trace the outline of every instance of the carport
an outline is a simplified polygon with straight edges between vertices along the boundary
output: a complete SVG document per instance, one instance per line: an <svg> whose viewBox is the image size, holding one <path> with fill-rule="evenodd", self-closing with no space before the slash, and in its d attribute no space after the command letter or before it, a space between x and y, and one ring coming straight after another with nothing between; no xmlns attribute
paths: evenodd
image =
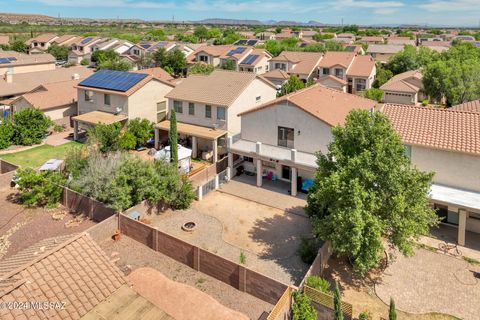
<svg viewBox="0 0 480 320"><path fill-rule="evenodd" d="M119 122L124 123L128 120L128 116L121 114L115 114L106 112L98 111L93 111L79 115L72 118L74 125L74 140L77 141L80 128L90 128L95 126L99 124L104 124L108 125Z"/></svg>

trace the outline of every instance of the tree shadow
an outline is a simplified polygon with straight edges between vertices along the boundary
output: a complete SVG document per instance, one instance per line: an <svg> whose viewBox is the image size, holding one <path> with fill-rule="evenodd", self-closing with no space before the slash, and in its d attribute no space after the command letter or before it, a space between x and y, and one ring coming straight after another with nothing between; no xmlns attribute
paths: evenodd
<svg viewBox="0 0 480 320"><path fill-rule="evenodd" d="M302 237L311 237L311 227L310 220L304 216L287 212L283 214L278 214L272 217L260 218L255 221L254 225L249 231L249 235L253 242L257 243L263 246L264 250L257 256L262 259L273 261L289 274L297 286L300 283L304 276L310 266L301 261L298 251Z"/></svg>

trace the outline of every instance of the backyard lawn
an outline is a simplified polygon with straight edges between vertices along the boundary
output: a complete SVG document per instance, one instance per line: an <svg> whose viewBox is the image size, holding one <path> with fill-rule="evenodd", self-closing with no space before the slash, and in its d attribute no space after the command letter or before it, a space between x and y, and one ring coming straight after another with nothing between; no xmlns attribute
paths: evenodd
<svg viewBox="0 0 480 320"><path fill-rule="evenodd" d="M43 145L30 149L24 151L20 151L15 153L0 155L0 158L17 165L24 167L31 167L35 168L41 166L45 162L50 159L64 159L69 149L76 146L80 147L84 145L81 143L72 141L72 142L67 143L59 146Z"/></svg>

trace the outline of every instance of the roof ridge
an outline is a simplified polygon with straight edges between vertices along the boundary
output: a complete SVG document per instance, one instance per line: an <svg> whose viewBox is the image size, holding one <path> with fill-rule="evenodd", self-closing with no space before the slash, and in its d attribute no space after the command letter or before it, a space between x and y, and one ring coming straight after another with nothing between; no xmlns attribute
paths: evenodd
<svg viewBox="0 0 480 320"><path fill-rule="evenodd" d="M401 104L389 103L384 103L383 106L400 107L408 107L418 109L428 110L432 110L440 112L464 113L479 115L480 117L480 113L473 111L468 110L464 110L452 109L452 107L448 108L429 107L414 105Z"/></svg>

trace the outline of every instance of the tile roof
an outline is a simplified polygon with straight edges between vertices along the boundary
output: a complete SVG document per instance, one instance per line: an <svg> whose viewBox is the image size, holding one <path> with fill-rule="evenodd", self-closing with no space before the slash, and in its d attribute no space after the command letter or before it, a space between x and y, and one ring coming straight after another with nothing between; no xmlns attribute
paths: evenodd
<svg viewBox="0 0 480 320"><path fill-rule="evenodd" d="M399 52L403 50L404 49L404 45L386 44L370 44L367 49L367 53L379 53L394 54Z"/></svg>
<svg viewBox="0 0 480 320"><path fill-rule="evenodd" d="M347 114L354 109L362 109L369 110L376 107L376 101L371 100L355 95L346 93L333 89L328 88L319 84L314 85L306 88L278 98L267 103L244 112L238 115L243 115L280 104L291 104L298 107L306 112L332 126L340 125L344 124Z"/></svg>
<svg viewBox="0 0 480 320"><path fill-rule="evenodd" d="M16 99L14 103L22 99L26 100L32 107L42 110L46 110L54 108L73 104L77 102L77 90L75 87L79 82L81 80L69 80L60 82L45 84L38 87L31 92L25 94Z"/></svg>
<svg viewBox="0 0 480 320"><path fill-rule="evenodd" d="M344 80L332 75L322 75L318 80L319 83L321 83L325 80L329 79L333 81L337 82L343 85L347 85L347 81Z"/></svg>
<svg viewBox="0 0 480 320"><path fill-rule="evenodd" d="M480 154L480 113L418 106L404 105L385 104L382 109L402 139L404 143L412 145L417 145L452 151L476 154Z"/></svg>
<svg viewBox="0 0 480 320"><path fill-rule="evenodd" d="M326 52L319 65L319 67L326 68L330 68L334 66L339 65L345 68L348 68L353 61L356 55L355 53L351 52L335 52L331 51L333 52Z"/></svg>
<svg viewBox="0 0 480 320"><path fill-rule="evenodd" d="M291 62L295 64L294 68L288 71L289 74L294 74L298 75L303 74L309 75L314 72L317 67L321 61L322 57L322 53L318 52L303 52L287 51L283 51L280 55L276 57L271 59L270 61L287 61Z"/></svg>
<svg viewBox="0 0 480 320"><path fill-rule="evenodd" d="M231 50L235 48L235 46L229 45L218 45L220 46L212 45L208 45L200 48L196 50L195 55L199 53L203 52L209 55L211 55L215 57L219 57L227 53Z"/></svg>
<svg viewBox="0 0 480 320"><path fill-rule="evenodd" d="M416 85L414 81L410 80L416 80L421 87L422 74L417 70L411 70L413 71L408 71L397 75L393 77L379 88L385 91L407 92L414 93L421 91L419 90L422 88Z"/></svg>
<svg viewBox="0 0 480 320"><path fill-rule="evenodd" d="M13 74L12 79L13 79L12 83L7 83L4 77L0 77L0 97L18 95L23 94L32 90L40 85L56 82L71 80L74 74L78 74L81 79L85 78L94 73L92 69L81 66L75 66L77 67L63 68L59 68L52 70L32 72L17 74Z"/></svg>
<svg viewBox="0 0 480 320"><path fill-rule="evenodd" d="M12 67L19 66L29 65L44 64L54 64L57 60L50 54L46 53L34 54L30 55L28 54L20 53L13 51L0 51L0 57L13 57L17 59L7 64L1 64L0 66L3 67L8 66L6 67L14 66Z"/></svg>
<svg viewBox="0 0 480 320"><path fill-rule="evenodd" d="M261 76L248 72L240 72L221 70L215 70L209 75L192 75L182 81L171 91L166 96L167 98L224 106L230 106L245 89L256 79L260 79L276 89L275 85Z"/></svg>
<svg viewBox="0 0 480 320"><path fill-rule="evenodd" d="M59 36L52 34L46 33L48 34L42 34L38 36L28 40L27 43L28 44L30 44L35 41L38 42L50 42Z"/></svg>
<svg viewBox="0 0 480 320"><path fill-rule="evenodd" d="M383 42L384 40L384 38L380 36L364 36L358 41L365 42Z"/></svg>
<svg viewBox="0 0 480 320"><path fill-rule="evenodd" d="M0 303L11 301L65 302L65 308L33 309L18 309L0 308L0 318L5 320L12 319L79 319L84 315L111 295L119 288L126 283L126 279L117 267L111 263L103 251L91 238L87 233L74 236L66 236L44 240L30 247L7 259L0 261Z"/></svg>
<svg viewBox="0 0 480 320"><path fill-rule="evenodd" d="M79 37L72 35L64 35L60 36L56 39L51 42L60 45L64 45L69 44L79 39L77 38Z"/></svg>
<svg viewBox="0 0 480 320"><path fill-rule="evenodd" d="M450 109L453 110L463 111L478 112L480 113L480 100L476 100L468 102L467 102L457 105L451 107Z"/></svg>
<svg viewBox="0 0 480 320"><path fill-rule="evenodd" d="M367 55L357 55L354 59L352 64L351 65L349 69L348 67L347 74L348 76L369 77L375 69L376 65L374 60L371 56Z"/></svg>
<svg viewBox="0 0 480 320"><path fill-rule="evenodd" d="M274 69L274 70L264 73L263 76L264 77L268 79L289 79L290 76L289 75L286 71L279 69Z"/></svg>
<svg viewBox="0 0 480 320"><path fill-rule="evenodd" d="M160 67L153 67L155 68L150 68L133 71L131 72L148 74L158 79L161 79L165 81L171 81L175 79L170 75L170 74Z"/></svg>

